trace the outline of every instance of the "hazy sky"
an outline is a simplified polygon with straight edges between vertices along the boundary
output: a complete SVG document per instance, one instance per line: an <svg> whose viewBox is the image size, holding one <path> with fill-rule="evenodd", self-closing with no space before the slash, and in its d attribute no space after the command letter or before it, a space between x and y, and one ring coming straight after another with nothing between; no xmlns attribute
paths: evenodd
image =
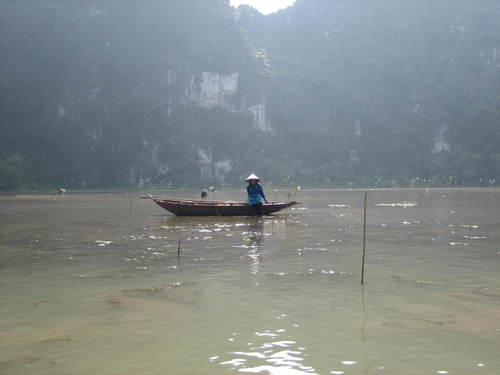
<svg viewBox="0 0 500 375"><path fill-rule="evenodd" d="M293 4L296 0L230 0L230 4L236 7L242 4L247 4L255 8L260 12L264 14L267 14L275 12L280 9L285 8Z"/></svg>

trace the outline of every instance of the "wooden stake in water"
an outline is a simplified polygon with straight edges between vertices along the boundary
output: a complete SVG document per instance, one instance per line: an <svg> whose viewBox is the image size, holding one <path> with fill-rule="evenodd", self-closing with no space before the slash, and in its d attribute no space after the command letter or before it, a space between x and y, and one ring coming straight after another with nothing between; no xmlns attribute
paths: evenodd
<svg viewBox="0 0 500 375"><path fill-rule="evenodd" d="M366 227L367 207L367 193L364 193L364 210L363 231L363 245L362 262L361 283L362 285L364 282L364 274L365 262L366 242Z"/></svg>
<svg viewBox="0 0 500 375"><path fill-rule="evenodd" d="M181 239L179 239L178 242L178 250L177 248L178 252L178 257L180 257L181 243Z"/></svg>

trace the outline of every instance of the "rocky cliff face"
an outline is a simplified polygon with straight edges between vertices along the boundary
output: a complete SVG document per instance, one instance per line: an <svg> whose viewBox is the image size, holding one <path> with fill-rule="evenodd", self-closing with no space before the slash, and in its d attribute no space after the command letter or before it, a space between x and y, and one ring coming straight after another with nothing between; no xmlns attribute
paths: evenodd
<svg viewBox="0 0 500 375"><path fill-rule="evenodd" d="M239 73L234 73L226 75L210 72L202 72L200 76L191 76L185 95L187 103L193 103L205 108L212 108L217 107L228 108L228 106L225 99L235 95L238 93L238 79Z"/></svg>
<svg viewBox="0 0 500 375"><path fill-rule="evenodd" d="M248 7L231 8L226 0L200 0L67 2L45 1L2 2L0 10L0 89L3 94L0 106L0 180L13 182L0 187L35 183L82 186L236 184L248 170L255 170L277 183L348 184L404 184L416 179L438 184L451 178L455 183L499 180L500 104L498 97L500 82L500 9L496 0L395 1L299 0L295 6L266 17Z"/></svg>
<svg viewBox="0 0 500 375"><path fill-rule="evenodd" d="M58 1L2 3L2 32L0 48L4 58L0 67L2 92L8 93L2 109L2 126L5 136L0 143L2 154L20 155L31 163L43 182L70 185L93 186L106 185L189 184L193 182L222 183L233 166L245 159L240 155L229 155L225 146L215 136L223 139L226 127L237 139L232 143L243 143L242 135L251 129L258 131L265 128L266 120L262 111L254 110L262 107L257 61L237 24L234 10L226 0L195 0L187 2L170 1L126 2L109 1L62 4Z"/></svg>
<svg viewBox="0 0 500 375"><path fill-rule="evenodd" d="M321 183L326 177L331 181L347 178L362 184L362 179L399 182L412 179L410 173L421 179L440 181L448 172L456 182L472 183L471 174L478 181L481 174L493 184L497 179L495 162L497 155L492 143L500 141L500 124L494 118L500 111L499 102L500 72L496 56L500 43L500 8L495 1L398 1L298 0L292 8L264 17L245 7L239 9L239 20L254 43L266 51L273 76L269 82L267 114L284 143L296 146L280 152L296 162L296 148L314 150L301 158L295 173L304 179ZM469 168L473 165L476 172L462 173L453 158ZM489 146L484 150L478 145L482 143ZM303 138L299 146L297 137Z"/></svg>

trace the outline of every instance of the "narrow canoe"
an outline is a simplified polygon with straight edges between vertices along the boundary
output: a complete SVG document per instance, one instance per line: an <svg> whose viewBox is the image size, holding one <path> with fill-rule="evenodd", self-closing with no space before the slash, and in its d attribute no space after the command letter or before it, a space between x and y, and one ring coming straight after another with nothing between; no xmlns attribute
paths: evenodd
<svg viewBox="0 0 500 375"><path fill-rule="evenodd" d="M238 201L225 201L203 200L190 200L166 197L152 197L154 202L166 210L179 216L247 216L251 215L250 208L246 202ZM296 201L288 202L274 202L264 203L262 207L262 211L265 216L293 206L301 203Z"/></svg>

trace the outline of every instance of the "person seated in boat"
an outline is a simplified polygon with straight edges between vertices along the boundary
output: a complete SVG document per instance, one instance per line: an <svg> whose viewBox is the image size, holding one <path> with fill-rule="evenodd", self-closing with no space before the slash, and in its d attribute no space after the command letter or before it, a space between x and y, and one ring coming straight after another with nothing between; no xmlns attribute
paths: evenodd
<svg viewBox="0 0 500 375"><path fill-rule="evenodd" d="M252 216L262 216L263 212L262 207L262 200L267 203L268 203L263 190L262 186L260 182L260 178L252 173L244 180L248 182L247 190L248 196L248 204L251 210Z"/></svg>
<svg viewBox="0 0 500 375"><path fill-rule="evenodd" d="M208 195L208 191L205 189L202 190L200 195L202 199L207 199Z"/></svg>

